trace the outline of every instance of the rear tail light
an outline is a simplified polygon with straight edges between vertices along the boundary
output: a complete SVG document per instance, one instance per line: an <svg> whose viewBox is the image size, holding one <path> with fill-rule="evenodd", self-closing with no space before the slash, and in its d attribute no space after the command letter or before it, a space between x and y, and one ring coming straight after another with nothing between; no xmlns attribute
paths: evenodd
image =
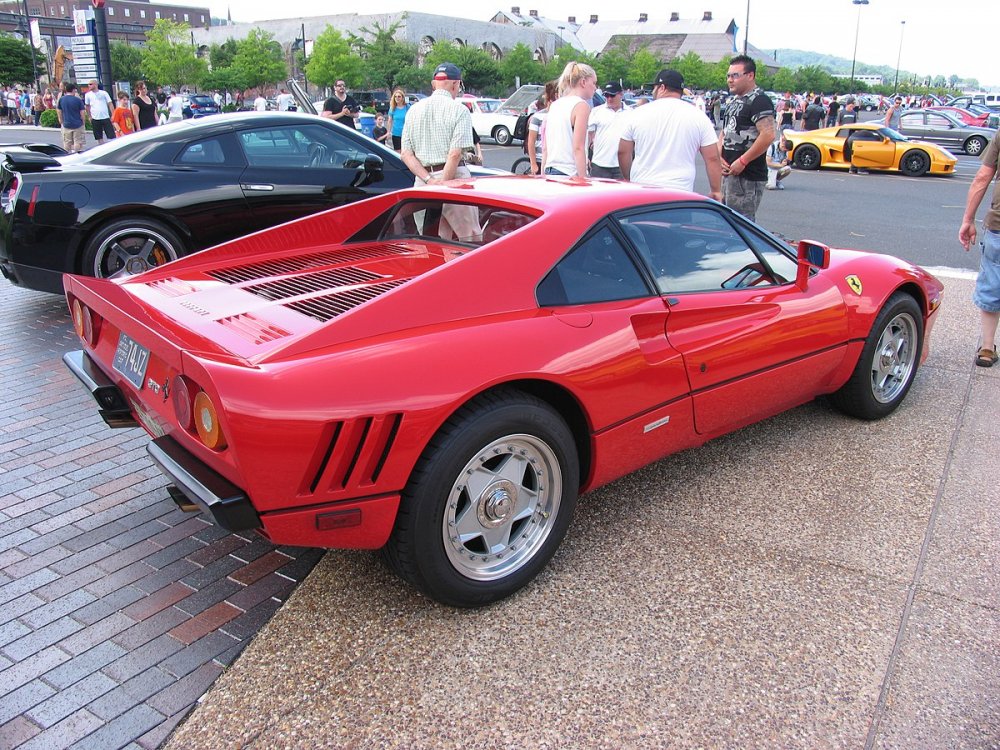
<svg viewBox="0 0 1000 750"><path fill-rule="evenodd" d="M210 397L204 391L200 391L194 398L194 417L195 427L199 437L205 446L214 450L222 450L228 445L221 429L216 408Z"/></svg>
<svg viewBox="0 0 1000 750"><path fill-rule="evenodd" d="M13 174L7 187L0 196L4 207L13 207L17 191L20 185L20 181L17 174Z"/></svg>
<svg viewBox="0 0 1000 750"><path fill-rule="evenodd" d="M33 218L35 213L36 206L40 188L36 185L32 190L31 196L27 210L27 216Z"/></svg>
<svg viewBox="0 0 1000 750"><path fill-rule="evenodd" d="M187 379L179 375L174 378L171 390L171 397L176 417L179 424L183 429L189 431L194 428L192 399L191 392Z"/></svg>
<svg viewBox="0 0 1000 750"><path fill-rule="evenodd" d="M92 346L96 345L99 333L101 318L98 316L79 300L74 298L71 304L71 312L75 331L80 338L86 343Z"/></svg>

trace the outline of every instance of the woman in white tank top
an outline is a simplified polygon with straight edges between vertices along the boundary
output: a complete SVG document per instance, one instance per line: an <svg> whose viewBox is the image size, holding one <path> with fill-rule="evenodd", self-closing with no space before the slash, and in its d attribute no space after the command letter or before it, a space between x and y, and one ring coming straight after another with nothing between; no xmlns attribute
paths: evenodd
<svg viewBox="0 0 1000 750"><path fill-rule="evenodd" d="M597 87L596 72L588 65L572 61L565 68L559 80L560 97L550 105L545 124L545 136L543 140L543 174L587 177L588 173L587 164L587 147L588 125L592 99Z"/></svg>

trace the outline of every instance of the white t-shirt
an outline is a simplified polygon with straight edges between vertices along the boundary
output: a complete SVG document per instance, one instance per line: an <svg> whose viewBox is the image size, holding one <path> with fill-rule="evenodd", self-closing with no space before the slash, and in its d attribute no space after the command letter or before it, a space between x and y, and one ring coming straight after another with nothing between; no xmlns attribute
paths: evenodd
<svg viewBox="0 0 1000 750"><path fill-rule="evenodd" d="M559 98L548 107L549 113L545 120L544 139L547 160L542 169L553 168L566 175L572 176L577 174L577 169L573 151L573 132L571 122L572 108L584 101L580 96L569 95Z"/></svg>
<svg viewBox="0 0 1000 750"><path fill-rule="evenodd" d="M175 121L183 119L183 99L181 95L177 94L172 94L167 102L168 117L168 121Z"/></svg>
<svg viewBox="0 0 1000 750"><path fill-rule="evenodd" d="M635 153L629 179L634 182L693 191L696 174L696 161L702 148L719 142L716 133L706 115L692 105L678 98L664 97L632 110L626 121L621 138L634 143Z"/></svg>
<svg viewBox="0 0 1000 750"><path fill-rule="evenodd" d="M111 115L111 106L112 102L108 93L99 89L96 91L88 91L85 95L84 100L89 109L91 119L102 120L110 119Z"/></svg>
<svg viewBox="0 0 1000 750"><path fill-rule="evenodd" d="M254 101L254 109L257 111L266 111L267 107L267 100L262 96L257 96Z"/></svg>
<svg viewBox="0 0 1000 750"><path fill-rule="evenodd" d="M295 99L293 95L289 93L282 93L284 94L279 94L276 100L279 111L287 111L291 109L295 101ZM266 107L266 100L265 102L265 109Z"/></svg>
<svg viewBox="0 0 1000 750"><path fill-rule="evenodd" d="M623 105L619 110L613 110L606 104L593 108L589 120L589 129L594 132L593 151L591 161L593 165L608 168L618 167L618 150L619 142L629 108Z"/></svg>

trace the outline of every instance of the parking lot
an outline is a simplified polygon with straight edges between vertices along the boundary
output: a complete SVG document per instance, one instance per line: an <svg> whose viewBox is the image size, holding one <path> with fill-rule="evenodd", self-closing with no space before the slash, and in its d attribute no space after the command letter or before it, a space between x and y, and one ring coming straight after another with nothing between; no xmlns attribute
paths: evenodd
<svg viewBox="0 0 1000 750"><path fill-rule="evenodd" d="M658 463L582 498L566 541L548 569L520 594L482 611L457 611L430 603L399 582L371 554L275 548L259 540L224 534L199 516L181 513L165 496L165 481L145 457L145 432L106 429L91 400L59 360L76 342L61 299L0 284L0 378L5 399L0 421L0 747L158 747L179 724L166 746L173 749L239 747L481 747L1000 748L1000 714L995 697L1000 680L1000 525L993 503L1000 371L973 367L976 321L969 274L950 274L928 361L900 411L878 423L853 422L819 401ZM931 265L970 265L954 239L972 161L954 180L859 179L827 172L794 174L786 192L765 195L760 219L782 231L885 252L926 251ZM185 723L191 706L215 684Z"/></svg>

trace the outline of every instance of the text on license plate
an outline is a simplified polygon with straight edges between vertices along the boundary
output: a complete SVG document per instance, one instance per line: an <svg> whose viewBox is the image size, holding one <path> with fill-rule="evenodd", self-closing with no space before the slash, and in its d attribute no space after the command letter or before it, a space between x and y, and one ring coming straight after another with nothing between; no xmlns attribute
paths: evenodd
<svg viewBox="0 0 1000 750"><path fill-rule="evenodd" d="M149 360L149 350L132 339L124 333L120 333L118 343L113 362L113 368L127 378L136 388L141 390Z"/></svg>

